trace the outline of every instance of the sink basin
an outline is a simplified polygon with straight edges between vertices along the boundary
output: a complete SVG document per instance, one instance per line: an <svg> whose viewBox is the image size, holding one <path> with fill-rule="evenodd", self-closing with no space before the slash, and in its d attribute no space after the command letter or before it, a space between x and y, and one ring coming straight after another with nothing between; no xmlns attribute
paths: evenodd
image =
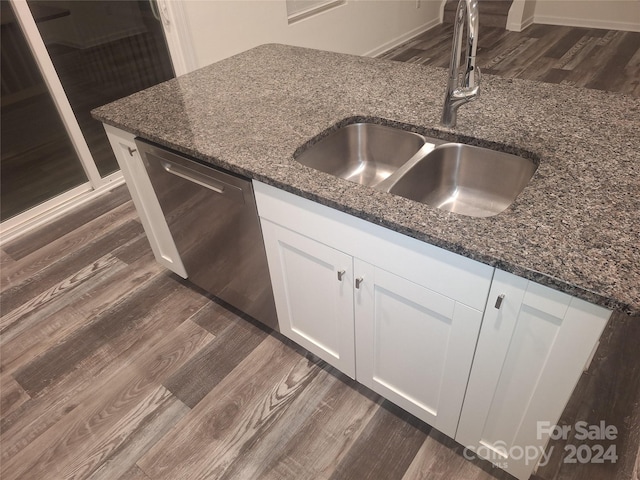
<svg viewBox="0 0 640 480"><path fill-rule="evenodd" d="M396 179L385 190L391 193L449 211L475 217L486 217L495 215L506 209L516 198L529 182L538 166L530 160L514 155L459 143L447 143L437 147L398 174Z"/></svg>
<svg viewBox="0 0 640 480"><path fill-rule="evenodd" d="M389 176L414 156L426 142L425 138L415 133L381 125L369 123L358 123L348 125L339 129L302 152L296 159L300 163L320 171L354 182L370 186L375 186Z"/></svg>

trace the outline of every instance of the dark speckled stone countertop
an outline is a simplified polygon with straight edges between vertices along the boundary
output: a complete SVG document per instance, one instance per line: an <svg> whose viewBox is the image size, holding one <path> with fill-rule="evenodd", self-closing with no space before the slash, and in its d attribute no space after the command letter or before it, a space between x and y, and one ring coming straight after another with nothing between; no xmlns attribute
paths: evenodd
<svg viewBox="0 0 640 480"><path fill-rule="evenodd" d="M195 157L327 205L416 238L604 306L638 316L640 308L640 98L522 80L510 80L484 75L480 100L460 107L457 127L450 131L438 126L447 72L443 69L279 45L264 45L94 110L92 115L101 121ZM345 181L298 164L293 158L294 151L326 130L357 116L382 123L407 125L430 136L525 152L539 160L539 168L529 184L508 210L489 218L473 218L451 213Z"/></svg>

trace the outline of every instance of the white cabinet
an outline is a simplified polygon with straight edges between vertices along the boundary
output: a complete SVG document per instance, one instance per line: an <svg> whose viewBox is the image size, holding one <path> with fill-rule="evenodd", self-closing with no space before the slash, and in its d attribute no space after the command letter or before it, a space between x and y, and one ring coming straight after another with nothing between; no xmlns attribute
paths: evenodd
<svg viewBox="0 0 640 480"><path fill-rule="evenodd" d="M134 141L134 135L108 125L104 125L106 133L128 188L155 257L158 262L184 278L188 277L176 248L175 244L169 230L162 211Z"/></svg>
<svg viewBox="0 0 640 480"><path fill-rule="evenodd" d="M461 408L482 316L493 272L492 268L254 181L258 209L261 219L281 332L347 374L450 436L454 436Z"/></svg>
<svg viewBox="0 0 640 480"><path fill-rule="evenodd" d="M262 227L281 333L337 368L351 378L355 378L354 326L353 321L353 261L349 255L262 219Z"/></svg>
<svg viewBox="0 0 640 480"><path fill-rule="evenodd" d="M548 439L548 429L538 427L556 424L586 364L591 357L601 333L611 313L606 309L504 272L496 270L482 326L457 433L456 440L520 479L527 479L537 464ZM497 309L495 303L499 295L504 295L502 303Z"/></svg>
<svg viewBox="0 0 640 480"><path fill-rule="evenodd" d="M452 438L455 434L482 316L481 312L399 276L356 259L355 276L362 279L356 293L356 352L357 380Z"/></svg>

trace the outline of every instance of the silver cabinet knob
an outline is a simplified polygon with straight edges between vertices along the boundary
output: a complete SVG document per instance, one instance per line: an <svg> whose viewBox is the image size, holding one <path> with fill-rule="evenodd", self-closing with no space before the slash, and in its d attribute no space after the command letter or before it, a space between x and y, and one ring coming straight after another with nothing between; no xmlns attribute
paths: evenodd
<svg viewBox="0 0 640 480"><path fill-rule="evenodd" d="M342 281L344 276L346 272L345 270L339 270L337 273L338 280L341 281Z"/></svg>
<svg viewBox="0 0 640 480"><path fill-rule="evenodd" d="M502 304L505 297L505 294L501 294L497 297L496 301L495 306L496 309L500 309Z"/></svg>
<svg viewBox="0 0 640 480"><path fill-rule="evenodd" d="M355 283L356 290L357 289L359 289L364 280L363 277L358 277L360 278L356 278Z"/></svg>

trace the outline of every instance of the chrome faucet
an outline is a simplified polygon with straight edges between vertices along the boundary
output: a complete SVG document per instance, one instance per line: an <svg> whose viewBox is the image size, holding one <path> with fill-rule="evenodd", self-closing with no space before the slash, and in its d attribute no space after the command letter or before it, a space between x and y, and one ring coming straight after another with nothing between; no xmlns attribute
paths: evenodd
<svg viewBox="0 0 640 480"><path fill-rule="evenodd" d="M457 109L462 105L476 99L479 93L480 77L480 70L475 65L479 23L478 0L459 0L455 19L452 51L448 81L441 120L441 125L447 127L455 127L457 118ZM462 41L465 19L467 20L466 65L461 85L459 85L459 73Z"/></svg>

